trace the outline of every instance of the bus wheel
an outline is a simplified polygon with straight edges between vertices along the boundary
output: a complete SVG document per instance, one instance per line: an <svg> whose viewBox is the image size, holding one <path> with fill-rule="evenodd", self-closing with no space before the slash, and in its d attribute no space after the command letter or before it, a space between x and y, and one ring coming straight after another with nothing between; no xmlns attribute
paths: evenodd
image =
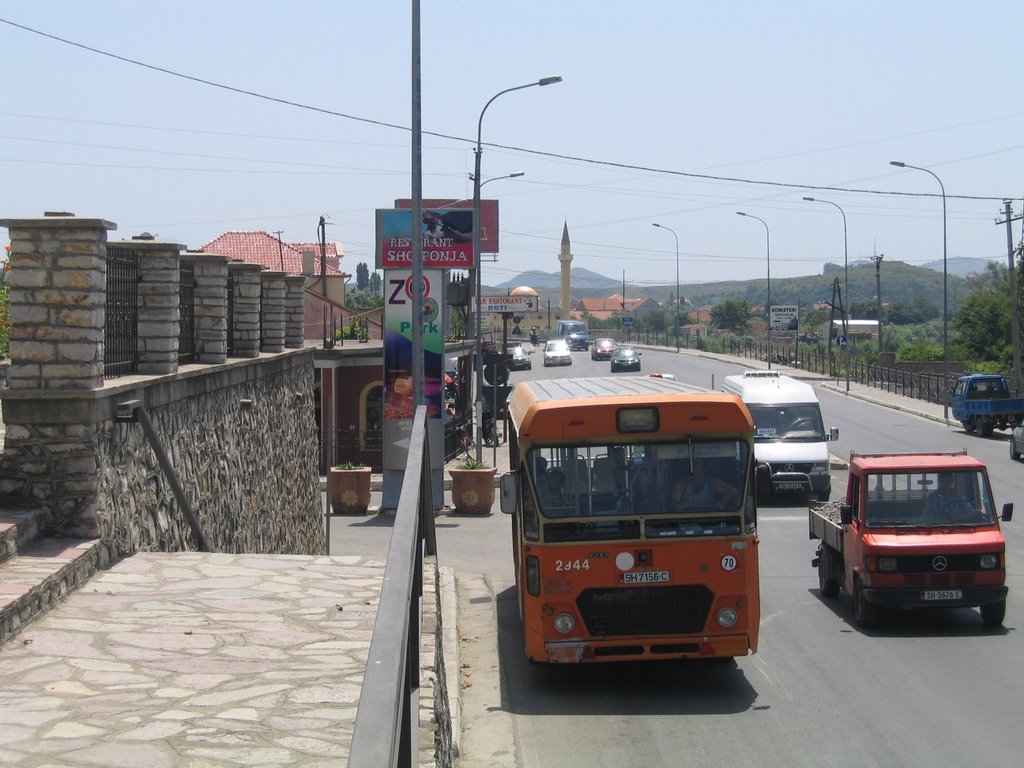
<svg viewBox="0 0 1024 768"><path fill-rule="evenodd" d="M1005 599L996 603L980 606L982 620L985 626L992 627L1002 626L1005 614L1006 603Z"/></svg>
<svg viewBox="0 0 1024 768"><path fill-rule="evenodd" d="M878 625L880 620L880 609L875 605L868 602L863 593L863 588L862 583L859 579L855 582L853 596L855 621L858 626L865 629L869 629Z"/></svg>
<svg viewBox="0 0 1024 768"><path fill-rule="evenodd" d="M840 589L839 581L833 576L833 558L828 547L823 545L820 552L818 567L819 589L822 597L829 598L833 598L837 597Z"/></svg>

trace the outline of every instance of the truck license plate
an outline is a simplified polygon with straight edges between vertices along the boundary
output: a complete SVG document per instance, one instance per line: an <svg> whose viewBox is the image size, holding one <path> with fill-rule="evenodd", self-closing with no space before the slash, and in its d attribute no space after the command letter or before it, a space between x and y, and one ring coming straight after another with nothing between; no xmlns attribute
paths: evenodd
<svg viewBox="0 0 1024 768"><path fill-rule="evenodd" d="M957 600L962 599L962 590L926 590L921 593L922 600L927 601L934 601Z"/></svg>
<svg viewBox="0 0 1024 768"><path fill-rule="evenodd" d="M670 575L668 571L632 571L623 573L623 582L627 584L668 583L670 579Z"/></svg>

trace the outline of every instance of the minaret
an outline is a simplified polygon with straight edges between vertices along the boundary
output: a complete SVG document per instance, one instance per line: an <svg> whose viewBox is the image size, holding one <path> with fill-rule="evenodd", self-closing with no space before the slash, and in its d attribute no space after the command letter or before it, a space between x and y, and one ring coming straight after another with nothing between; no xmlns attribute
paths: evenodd
<svg viewBox="0 0 1024 768"><path fill-rule="evenodd" d="M570 243L567 226L567 221L563 227L563 231L559 256L561 281L560 311L560 315L563 319L568 317L571 308L570 289L570 284L571 262L573 257L570 248Z"/></svg>

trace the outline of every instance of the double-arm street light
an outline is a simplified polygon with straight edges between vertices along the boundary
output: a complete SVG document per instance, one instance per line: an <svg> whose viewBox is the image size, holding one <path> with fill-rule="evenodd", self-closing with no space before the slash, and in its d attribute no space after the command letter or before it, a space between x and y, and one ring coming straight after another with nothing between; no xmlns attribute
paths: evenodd
<svg viewBox="0 0 1024 768"><path fill-rule="evenodd" d="M770 269L770 233L768 225L763 219L744 212L736 211L738 215L758 220L764 225L766 232L766 253L767 275L767 314L768 320L767 329L768 341L767 346L768 368L770 371L772 361L771 306Z"/></svg>
<svg viewBox="0 0 1024 768"><path fill-rule="evenodd" d="M937 181L940 187L942 199L943 225L943 395L944 421L949 421L948 405L949 363L948 330L948 296L947 283L948 279L947 260L947 229L946 196L944 186L939 176L929 169L904 163L899 161L890 161L890 165L901 168L907 168L921 171L929 174ZM881 324L881 317L878 322Z"/></svg>
<svg viewBox="0 0 1024 768"><path fill-rule="evenodd" d="M560 76L542 78L537 81L503 90L497 93L486 102L479 115L473 179L474 183L473 205L474 219L472 245L474 258L476 265L476 334L475 357L476 398L475 407L476 459L482 462L483 398L482 329L481 314L482 265L481 260L481 220L480 190L483 185L481 180L482 122L487 108L500 96L515 91L536 86L545 86L563 81Z"/></svg>
<svg viewBox="0 0 1024 768"><path fill-rule="evenodd" d="M678 353L680 348L679 331L679 310L680 306L679 285L679 243L677 234L674 230L658 223L652 223L652 226L664 229L672 233L675 239L676 270L675 291L675 314L674 321L676 349Z"/></svg>
<svg viewBox="0 0 1024 768"><path fill-rule="evenodd" d="M837 204L831 201L809 197L803 197L805 201L825 203L833 206L838 209L842 216L844 237L844 286L845 300L843 308L844 332L846 338L844 347L846 376L846 393L850 392L850 370L849 329L848 325L849 315L848 308L851 302L848 284L848 251L847 222L844 210ZM878 318L879 328L881 325L881 317ZM831 334L831 327L828 332Z"/></svg>

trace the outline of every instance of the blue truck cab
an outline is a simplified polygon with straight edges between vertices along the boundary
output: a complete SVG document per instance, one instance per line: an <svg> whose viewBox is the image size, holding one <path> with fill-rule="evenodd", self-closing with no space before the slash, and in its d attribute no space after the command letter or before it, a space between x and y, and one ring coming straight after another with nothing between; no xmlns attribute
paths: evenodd
<svg viewBox="0 0 1024 768"><path fill-rule="evenodd" d="M555 332L555 336L566 341L571 350L580 350L587 351L589 348L589 333L585 322L578 320L559 320L556 325Z"/></svg>
<svg viewBox="0 0 1024 768"><path fill-rule="evenodd" d="M1000 375L975 373L959 377L953 389L950 404L954 419L960 422L967 433L977 433L984 437L991 435L994 429L1005 429L1014 426L1024 418L1024 398L1013 397L1006 378Z"/></svg>

